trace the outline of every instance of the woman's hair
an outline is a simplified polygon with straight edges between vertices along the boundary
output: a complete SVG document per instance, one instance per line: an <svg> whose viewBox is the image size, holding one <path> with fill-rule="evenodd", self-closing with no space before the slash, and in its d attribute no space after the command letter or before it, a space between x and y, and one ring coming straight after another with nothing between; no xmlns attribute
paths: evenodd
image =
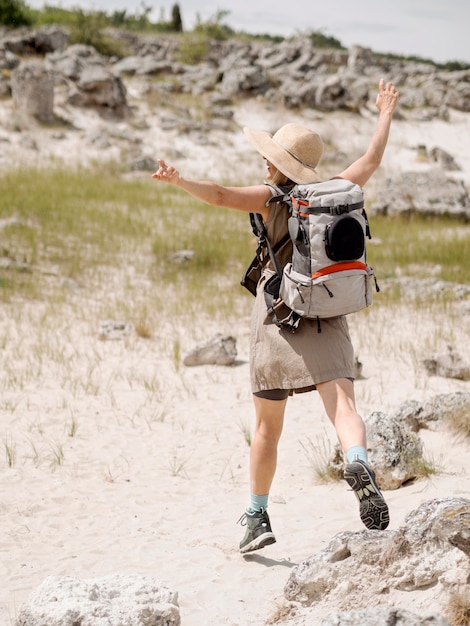
<svg viewBox="0 0 470 626"><path fill-rule="evenodd" d="M276 171L272 178L269 182L274 185L279 186L295 185L293 184L296 184L279 170L276 170Z"/></svg>

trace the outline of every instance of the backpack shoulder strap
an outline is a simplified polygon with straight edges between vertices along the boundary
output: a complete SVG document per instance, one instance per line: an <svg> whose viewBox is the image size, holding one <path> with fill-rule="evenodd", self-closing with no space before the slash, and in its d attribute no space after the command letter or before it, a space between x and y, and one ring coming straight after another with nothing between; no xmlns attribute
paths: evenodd
<svg viewBox="0 0 470 626"><path fill-rule="evenodd" d="M278 186L267 183L265 184L273 190L273 194L271 198L267 201L267 206L275 202L285 202L291 205L291 194L293 187L289 186Z"/></svg>
<svg viewBox="0 0 470 626"><path fill-rule="evenodd" d="M252 225L253 231L258 237L259 250L266 246L270 258L278 275L282 276L282 270L276 256L276 252L291 238L288 232L273 248L270 243L267 234L266 228L262 216L257 213L250 213L250 220Z"/></svg>

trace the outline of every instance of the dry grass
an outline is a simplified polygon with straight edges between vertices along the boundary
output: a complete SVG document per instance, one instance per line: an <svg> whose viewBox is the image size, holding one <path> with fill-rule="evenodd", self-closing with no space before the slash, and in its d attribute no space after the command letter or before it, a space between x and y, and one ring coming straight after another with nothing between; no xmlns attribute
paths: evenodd
<svg viewBox="0 0 470 626"><path fill-rule="evenodd" d="M445 613L450 622L451 626L470 626L470 596L466 593L452 592L449 596L449 598Z"/></svg>
<svg viewBox="0 0 470 626"><path fill-rule="evenodd" d="M470 438L470 412L464 407L460 407L449 413L447 417L446 421L452 430L457 434L466 438Z"/></svg>
<svg viewBox="0 0 470 626"><path fill-rule="evenodd" d="M314 442L308 437L305 443L301 441L300 444L303 449L308 462L319 482L324 483L341 480L344 474L343 469L344 463L343 454L338 445L333 448L327 435L326 434Z"/></svg>
<svg viewBox="0 0 470 626"><path fill-rule="evenodd" d="M269 626L275 624L279 624L287 618L294 618L297 610L294 604L284 603L286 604L279 604L273 614L268 619L266 622L266 626Z"/></svg>

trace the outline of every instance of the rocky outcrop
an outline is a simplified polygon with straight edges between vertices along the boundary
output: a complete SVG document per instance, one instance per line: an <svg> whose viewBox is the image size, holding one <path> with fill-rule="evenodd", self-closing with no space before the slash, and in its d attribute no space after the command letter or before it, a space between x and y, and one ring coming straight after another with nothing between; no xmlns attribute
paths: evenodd
<svg viewBox="0 0 470 626"><path fill-rule="evenodd" d="M400 606L400 598L411 591L422 591L421 606L417 600L416 609L445 614L449 597L454 592L468 598L470 594L470 500L463 498L442 498L426 502L408 515L399 530L351 532L344 532L336 535L325 549L301 562L291 573L284 589L286 599L307 607L325 612L330 608L335 611L346 611L365 607Z"/></svg>
<svg viewBox="0 0 470 626"><path fill-rule="evenodd" d="M402 116L417 109L422 117L446 119L449 108L470 112L470 70L449 72L439 71L433 64L402 61L377 55L370 49L354 45L348 50L330 49L317 49L308 37L287 39L277 43L230 39L226 41L205 40L203 46L188 46L182 38L157 35L139 35L116 31L110 34L117 42L121 41L128 53L122 60L111 57L101 58L100 65L117 78L115 86L128 75L137 75L150 78L158 74L161 81L150 87L163 93L170 91L195 94L214 92L228 98L235 98L256 96L289 107L311 107L324 111L343 109L356 111L368 105L375 92L378 80L385 74L393 76L401 94L400 105ZM75 81L85 69L82 65L96 65L96 54L81 55L77 60L77 46L67 47L68 35L66 30L55 27L44 29L13 31L0 37L0 56L6 52L16 55L32 54L45 55L58 77L63 76ZM106 106L115 108L116 93L123 90L107 89L106 93L111 99ZM91 106L88 98L74 99L77 106ZM104 94L100 95L101 106Z"/></svg>

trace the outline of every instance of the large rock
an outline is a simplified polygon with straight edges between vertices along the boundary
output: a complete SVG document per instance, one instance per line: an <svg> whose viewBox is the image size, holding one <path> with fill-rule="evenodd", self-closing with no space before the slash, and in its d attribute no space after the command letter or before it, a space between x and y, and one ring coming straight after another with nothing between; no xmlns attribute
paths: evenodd
<svg viewBox="0 0 470 626"><path fill-rule="evenodd" d="M405 423L412 430L416 432L423 428L424 429L436 430L443 425L447 421L451 421L455 416L466 415L470 416L470 392L451 392L437 395L423 403L413 400L407 401L401 405L391 416L394 420Z"/></svg>
<svg viewBox="0 0 470 626"><path fill-rule="evenodd" d="M381 489L388 490L398 489L403 484L418 477L417 470L423 457L423 445L421 439L405 424L381 412L373 412L365 421L367 434L370 462L375 471L378 483Z"/></svg>
<svg viewBox="0 0 470 626"><path fill-rule="evenodd" d="M141 576L129 576L117 574L95 579L81 579L69 576L49 576L30 596L29 601L20 607L15 626L179 626L180 618L177 593L172 591L153 579Z"/></svg>
<svg viewBox="0 0 470 626"><path fill-rule="evenodd" d="M284 593L287 600L297 602L307 607L321 611L323 615L330 609L337 611L347 611L384 605L400 606L400 598L412 591L421 591L422 595L416 599L416 611L429 613L440 609L451 594L457 593L463 597L470 598L470 500L463 498L442 498L426 502L408 515L398 530L351 532L343 532L336 535L325 549L305 559L293 569L285 586Z"/></svg>
<svg viewBox="0 0 470 626"><path fill-rule="evenodd" d="M11 87L13 99L17 107L42 122L52 122L54 118L53 105L54 107L54 80L52 75L47 70L42 62L28 61L30 62L23 62L11 72Z"/></svg>
<svg viewBox="0 0 470 626"><path fill-rule="evenodd" d="M10 30L0 40L0 46L5 49L16 54L24 56L37 54L40 55L65 49L70 35L66 29L55 25L47 25L36 29L23 28Z"/></svg>
<svg viewBox="0 0 470 626"><path fill-rule="evenodd" d="M203 343L197 346L186 355L183 361L185 366L209 365L207 364L220 365L226 366L235 364L237 354L236 343L236 339L231 336L225 336L218 332L214 337Z"/></svg>
<svg viewBox="0 0 470 626"><path fill-rule="evenodd" d="M443 351L437 352L427 359L425 359L423 363L429 375L436 376L440 376L446 378L453 378L461 380L470 380L470 363L456 350L452 346L448 345Z"/></svg>
<svg viewBox="0 0 470 626"><path fill-rule="evenodd" d="M426 215L447 215L470 220L470 197L462 181L458 181L447 177L441 169L434 169L427 172L403 172L388 179L382 187L378 189L377 197L370 210L374 214L390 215L420 213Z"/></svg>
<svg viewBox="0 0 470 626"><path fill-rule="evenodd" d="M450 626L448 621L440 615L435 614L418 615L409 611L389 606L381 606L371 609L367 608L339 613L334 613L330 615L324 620L322 620L320 626Z"/></svg>
<svg viewBox="0 0 470 626"><path fill-rule="evenodd" d="M126 93L126 89L120 77L116 76L107 68L92 65L83 69L76 84L76 88L69 96L68 100L72 105L86 107L96 107L102 111L106 111L119 117L123 116L127 110Z"/></svg>
<svg viewBox="0 0 470 626"><path fill-rule="evenodd" d="M106 63L106 59L97 53L96 49L92 46L81 44L75 44L70 46L65 51L58 51L52 54L46 55L46 66L59 77L64 77L73 81L77 81L84 69L93 66L105 67Z"/></svg>

